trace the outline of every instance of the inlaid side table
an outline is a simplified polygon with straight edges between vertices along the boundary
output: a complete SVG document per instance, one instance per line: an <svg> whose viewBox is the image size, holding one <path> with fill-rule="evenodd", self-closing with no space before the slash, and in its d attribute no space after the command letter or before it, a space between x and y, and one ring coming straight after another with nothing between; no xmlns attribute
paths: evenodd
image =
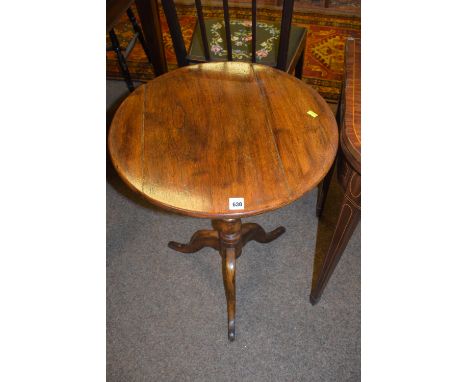
<svg viewBox="0 0 468 382"><path fill-rule="evenodd" d="M349 38L346 45L344 89L338 111L340 127L340 149L337 158L337 172L338 180L344 190L344 194L341 204L338 218L331 241L323 262L316 285L311 287L310 302L315 305L319 300L347 244L360 220L361 212L361 89L361 63L360 56L361 52L360 39ZM331 170L320 188L317 201L317 216L321 215L332 174Z"/></svg>
<svg viewBox="0 0 468 382"><path fill-rule="evenodd" d="M328 172L334 160L338 145L338 132L334 115L327 104L317 92L296 78L283 72L263 65L235 62L201 64L184 67L161 76L136 89L123 103L116 113L109 132L108 143L111 158L118 173L131 188L159 207L184 215L211 219L213 229L197 230L187 244L170 242L169 247L182 253L193 253L207 246L217 250L221 256L224 285L227 302L228 338L234 341L236 296L235 287L236 260L241 255L243 247L252 240L262 243L269 243L286 231L282 226L268 233L258 224L240 222L243 218L280 208L294 201L316 186Z"/></svg>

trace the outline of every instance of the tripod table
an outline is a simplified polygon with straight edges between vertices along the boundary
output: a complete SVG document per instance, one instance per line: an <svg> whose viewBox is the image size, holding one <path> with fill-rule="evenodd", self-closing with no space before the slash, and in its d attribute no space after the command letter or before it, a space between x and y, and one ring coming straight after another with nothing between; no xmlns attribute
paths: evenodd
<svg viewBox="0 0 468 382"><path fill-rule="evenodd" d="M279 227L267 234L259 224L240 222L243 218L280 208L296 200L317 185L327 173L333 162L338 148L338 132L334 115L324 100L315 90L296 78L286 73L263 65L238 62L217 62L187 66L165 74L139 87L125 100L116 113L109 132L108 146L114 166L127 185L157 206L184 215L211 219L213 228L195 232L187 245L170 241L169 247L182 253L193 253L207 246L217 250L221 256L224 285L227 302L228 338L232 341L235 337L235 283L236 261L245 245L252 240L262 243L269 243L285 232L285 227Z"/></svg>

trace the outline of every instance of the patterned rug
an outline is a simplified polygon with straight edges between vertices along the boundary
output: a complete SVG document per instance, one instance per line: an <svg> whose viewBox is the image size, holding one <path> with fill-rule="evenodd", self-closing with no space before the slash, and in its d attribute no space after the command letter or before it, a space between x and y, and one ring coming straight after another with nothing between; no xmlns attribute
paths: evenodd
<svg viewBox="0 0 468 382"><path fill-rule="evenodd" d="M293 23L308 29L303 76L303 80L317 89L328 102L336 102L339 97L344 66L344 53L345 41L347 37L360 37L360 17L353 15L345 16L325 15L310 11L305 12L294 11ZM138 42L127 59L132 79L144 81L154 78L154 74L141 47ZM187 50L196 21L196 12L193 5L177 5L177 10ZM169 71L178 67L168 27L162 11L161 20L165 50ZM133 36L133 30L125 13L114 29L124 49ZM114 52L110 51L107 55L107 79L121 79L120 72ZM265 9L259 8L257 12L258 21L280 22L281 18L281 10ZM230 15L232 19L249 20L251 16L250 8L232 8ZM204 6L204 15L208 18L223 18L223 7Z"/></svg>

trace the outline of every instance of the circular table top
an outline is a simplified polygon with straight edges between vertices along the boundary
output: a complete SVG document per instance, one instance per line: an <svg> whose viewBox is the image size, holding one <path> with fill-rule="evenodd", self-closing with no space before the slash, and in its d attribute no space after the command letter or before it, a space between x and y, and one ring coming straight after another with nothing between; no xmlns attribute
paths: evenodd
<svg viewBox="0 0 468 382"><path fill-rule="evenodd" d="M108 137L109 151L116 170L128 185L153 203L163 208L190 216L212 218L235 218L249 216L276 209L292 202L317 185L330 169L338 148L338 132L334 116L328 105L314 89L287 73L262 65L236 62L198 64L181 68L159 77L136 89L120 106L113 120Z"/></svg>

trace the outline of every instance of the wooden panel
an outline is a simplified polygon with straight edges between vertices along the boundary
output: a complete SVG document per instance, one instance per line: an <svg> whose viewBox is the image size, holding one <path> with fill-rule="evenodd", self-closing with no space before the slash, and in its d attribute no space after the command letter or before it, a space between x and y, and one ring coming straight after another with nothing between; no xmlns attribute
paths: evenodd
<svg viewBox="0 0 468 382"><path fill-rule="evenodd" d="M344 103L344 112L343 125L340 139L344 154L355 170L360 173L361 157L361 57L361 52L360 39L353 39L349 38L346 45L345 68L345 80L344 93L342 100Z"/></svg>
<svg viewBox="0 0 468 382"><path fill-rule="evenodd" d="M146 42L154 72L156 75L160 75L168 71L160 22L159 11L157 0L136 0L135 2L141 22L141 26Z"/></svg>

